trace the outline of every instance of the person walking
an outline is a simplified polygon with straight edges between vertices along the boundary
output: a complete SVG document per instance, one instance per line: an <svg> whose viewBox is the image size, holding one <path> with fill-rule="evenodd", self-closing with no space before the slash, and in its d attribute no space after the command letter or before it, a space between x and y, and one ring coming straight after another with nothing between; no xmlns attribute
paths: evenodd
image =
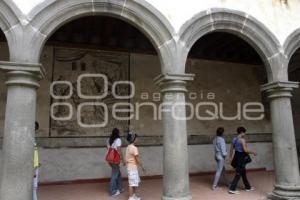
<svg viewBox="0 0 300 200"><path fill-rule="evenodd" d="M225 140L223 136L224 132L224 128L223 127L219 127L216 132L216 136L213 141L213 143L215 154L215 159L217 163L217 168L213 184L212 189L215 190L217 189L220 178L222 176L226 184L229 185L229 182L226 175L225 166L225 159L227 155L227 151L226 144Z"/></svg>
<svg viewBox="0 0 300 200"><path fill-rule="evenodd" d="M125 163L122 155L121 145L122 147L122 142L120 137L120 133L119 129L115 128L114 128L107 143L107 148L108 150L107 154L114 154L113 156L115 160L116 161L109 161L106 156L106 159L112 170L112 174L111 176L109 192L111 196L117 196L122 192L123 192L122 182L122 178L120 168L120 164L122 160L124 164Z"/></svg>
<svg viewBox="0 0 300 200"><path fill-rule="evenodd" d="M230 157L231 159L233 155L233 151L235 151L231 164L235 169L236 174L230 186L229 191L230 194L239 194L239 193L236 189L239 181L241 177L245 186L245 191L251 191L255 189L250 185L246 173L246 164L250 162L251 162L250 154L253 154L254 156L258 155L254 151L250 151L248 148L247 143L245 138L246 130L244 127L238 127L237 130L237 136L233 139L230 151Z"/></svg>

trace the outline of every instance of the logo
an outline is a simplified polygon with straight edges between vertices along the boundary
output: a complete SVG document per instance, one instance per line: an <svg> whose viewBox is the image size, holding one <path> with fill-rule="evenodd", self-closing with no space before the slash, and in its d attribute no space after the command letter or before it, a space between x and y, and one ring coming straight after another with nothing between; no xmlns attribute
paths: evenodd
<svg viewBox="0 0 300 200"><path fill-rule="evenodd" d="M167 115L177 120L191 120L196 119L201 121L220 120L224 120L228 121L233 120L241 120L243 119L252 121L264 119L264 105L259 102L249 102L245 103L237 102L235 105L235 110L234 114L229 115L225 113L226 104L222 102L214 102L216 94L212 92L204 93L203 91L197 92L192 91L186 95L182 93L167 93L162 96L162 94L158 92L154 93L143 92L137 95L135 84L130 81L116 81L110 84L106 75L102 74L83 74L77 77L76 85L77 97L85 101L78 104L76 109L71 103L66 101L71 99L73 95L74 87L72 83L68 81L54 81L50 87L50 94L52 98L59 101L52 103L50 112L52 120L63 121L71 120L76 115L77 122L80 127L89 128L101 128L107 126L110 115L115 120L140 120L142 111L142 109L148 108L152 108L152 120L162 120L163 114ZM82 83L84 79L88 79L90 78L95 78L100 79L103 83L101 91L101 94L93 95L86 95L82 89ZM90 108L94 108L97 107L101 108L102 116L102 122L95 124L88 124L84 122L83 117L84 110ZM55 109L58 107L65 107L68 111L68 115L64 116L55 116ZM110 90L113 98L120 101L113 103L109 109L108 105L103 100L109 96L108 91ZM59 86L63 86L68 89L66 94L61 95L55 94L55 88ZM118 88L124 86L129 87L128 94L124 95L117 94ZM134 98L139 97L140 101L130 102Z"/></svg>

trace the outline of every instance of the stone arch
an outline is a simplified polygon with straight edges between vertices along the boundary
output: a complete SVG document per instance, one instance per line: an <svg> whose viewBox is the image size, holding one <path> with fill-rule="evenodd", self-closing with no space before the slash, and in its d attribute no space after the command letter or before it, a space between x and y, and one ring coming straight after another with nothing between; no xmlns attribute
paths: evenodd
<svg viewBox="0 0 300 200"><path fill-rule="evenodd" d="M283 46L284 48L284 52L289 62L293 55L300 47L300 28L298 28L289 35L285 41Z"/></svg>
<svg viewBox="0 0 300 200"><path fill-rule="evenodd" d="M300 28L298 28L289 35L286 39L283 46L284 50L284 53L287 59L288 65L287 70L288 75L294 66L291 62L293 55L294 55L299 52L300 46ZM289 79L290 81L290 76Z"/></svg>
<svg viewBox="0 0 300 200"><path fill-rule="evenodd" d="M14 41L14 36L10 31L11 28L16 25L19 24L19 18L22 18L22 15L20 10L16 7L14 3L8 0L4 0L0 1L0 28L3 33L4 33L8 44L9 51L10 51L10 47L14 44L12 44Z"/></svg>
<svg viewBox="0 0 300 200"><path fill-rule="evenodd" d="M213 8L208 10L201 12L196 15L182 26L179 33L180 39L185 45L185 53L187 58L188 53L196 41L203 36L209 33L216 32L229 32L245 40L257 51L264 62L266 66L266 70L269 82L280 80L287 80L287 74L282 69L282 60L284 57L280 50L281 46L277 39L263 24L253 17L243 12L228 9L218 8Z"/></svg>
<svg viewBox="0 0 300 200"><path fill-rule="evenodd" d="M169 40L173 37L173 29L166 18L158 11L154 7L143 0L132 1L120 0L107 1L105 0L96 0L92 1L88 0L64 1L53 0L51 1L45 1L36 7L30 12L28 17L30 22L24 29L25 33L28 29L29 36L27 45L30 52L24 60L29 59L34 62L38 62L42 48L47 40L55 30L68 22L84 16L99 15L111 16L127 22L134 26L146 35L156 49L160 58L162 67L164 62L161 55L159 47Z"/></svg>

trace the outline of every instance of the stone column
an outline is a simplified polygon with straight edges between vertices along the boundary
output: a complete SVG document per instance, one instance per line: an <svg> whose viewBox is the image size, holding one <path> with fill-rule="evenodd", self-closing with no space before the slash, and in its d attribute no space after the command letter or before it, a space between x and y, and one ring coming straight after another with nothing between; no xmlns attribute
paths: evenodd
<svg viewBox="0 0 300 200"><path fill-rule="evenodd" d="M172 74L159 75L155 80L156 84L161 88L162 98L162 118L164 131L163 140L163 195L162 200L190 200L191 198L189 187L189 173L188 152L187 139L186 116L185 95L186 91L186 80L193 80L193 75L185 74L180 75Z"/></svg>
<svg viewBox="0 0 300 200"><path fill-rule="evenodd" d="M42 66L38 64L29 64L6 62L0 62L0 69L6 72L7 78L6 84L7 86L7 99L5 117L3 149L3 158L0 187L0 200L32 200L33 161L34 135L34 126L36 111L37 88L39 87L38 81L41 77L42 71Z"/></svg>
<svg viewBox="0 0 300 200"><path fill-rule="evenodd" d="M293 117L292 112L290 99L292 96L292 89L298 87L298 83L294 82L274 82L262 86L262 90L266 92L268 96L270 103L271 119L272 125L273 151L274 155L275 175L275 183L273 192L267 197L270 199L282 200L291 199L296 199L300 198L300 182L298 161L296 144L293 121Z"/></svg>

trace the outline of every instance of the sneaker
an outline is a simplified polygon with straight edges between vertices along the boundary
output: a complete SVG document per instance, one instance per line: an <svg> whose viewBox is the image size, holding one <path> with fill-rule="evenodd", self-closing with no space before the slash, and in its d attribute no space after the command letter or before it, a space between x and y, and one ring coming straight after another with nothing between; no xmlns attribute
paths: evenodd
<svg viewBox="0 0 300 200"><path fill-rule="evenodd" d="M116 193L112 195L111 196L115 197L113 196L117 196L120 195L120 191L118 189Z"/></svg>
<svg viewBox="0 0 300 200"><path fill-rule="evenodd" d="M132 195L131 198L130 196L128 200L135 200L135 199Z"/></svg>
<svg viewBox="0 0 300 200"><path fill-rule="evenodd" d="M239 194L239 191L235 190L229 190L229 192L228 190L229 194Z"/></svg>
<svg viewBox="0 0 300 200"><path fill-rule="evenodd" d="M245 189L246 192L254 191L254 187L250 187L250 188Z"/></svg>

